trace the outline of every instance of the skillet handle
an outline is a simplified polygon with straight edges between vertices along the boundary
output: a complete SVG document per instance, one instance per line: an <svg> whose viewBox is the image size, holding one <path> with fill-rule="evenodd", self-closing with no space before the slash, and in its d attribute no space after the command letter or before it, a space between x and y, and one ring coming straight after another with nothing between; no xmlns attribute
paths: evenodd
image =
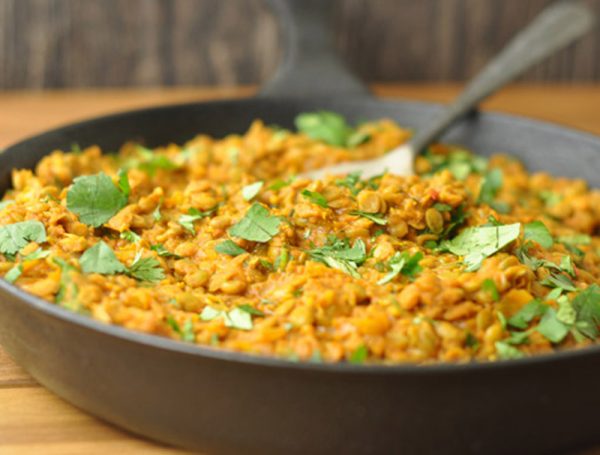
<svg viewBox="0 0 600 455"><path fill-rule="evenodd" d="M284 58L274 77L261 88L260 95L264 97L320 98L327 97L368 97L369 92L365 85L354 75L336 53L334 46L334 38L331 26L333 11L333 0L268 0L277 17L284 36Z"/></svg>

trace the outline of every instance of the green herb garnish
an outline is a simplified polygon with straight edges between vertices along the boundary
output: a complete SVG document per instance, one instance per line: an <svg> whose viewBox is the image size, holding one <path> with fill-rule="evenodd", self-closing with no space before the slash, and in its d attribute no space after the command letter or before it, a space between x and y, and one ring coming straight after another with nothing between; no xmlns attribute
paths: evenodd
<svg viewBox="0 0 600 455"><path fill-rule="evenodd" d="M81 222L94 227L99 227L109 220L127 204L127 196L115 185L110 177L104 173L101 172L95 175L77 177L68 191L67 196L67 208L78 216Z"/></svg>
<svg viewBox="0 0 600 455"><path fill-rule="evenodd" d="M362 364L367 360L368 356L368 351L367 347L363 344L354 350L351 354L349 360L350 363L355 364Z"/></svg>
<svg viewBox="0 0 600 455"><path fill-rule="evenodd" d="M366 247L364 243L361 239L356 240L352 247L347 239L338 239L334 237L330 237L327 244L321 247L313 248L307 252L312 259L324 263L330 267L344 272L355 278L361 278L357 270L360 265L366 260Z"/></svg>
<svg viewBox="0 0 600 455"><path fill-rule="evenodd" d="M13 255L26 246L31 242L42 243L46 241L46 232L44 224L36 220L30 220L28 221L18 222L0 227L0 253L7 255Z"/></svg>
<svg viewBox="0 0 600 455"><path fill-rule="evenodd" d="M279 227L281 220L279 217L271 215L268 209L255 202L246 213L244 217L229 229L230 235L247 240L264 243L270 241L273 237L279 233Z"/></svg>
<svg viewBox="0 0 600 455"><path fill-rule="evenodd" d="M160 257L167 257L180 258L180 256L171 252L164 247L163 244L160 243L149 246L151 250L156 252Z"/></svg>
<svg viewBox="0 0 600 455"><path fill-rule="evenodd" d="M318 192L314 192L307 189L303 189L305 190L302 190L301 195L311 201L311 202L324 208L328 208L328 202L326 198L320 193Z"/></svg>
<svg viewBox="0 0 600 455"><path fill-rule="evenodd" d="M260 191L264 184L264 182L263 181L259 181L245 186L242 189L242 195L245 200L248 201L252 200Z"/></svg>
<svg viewBox="0 0 600 455"><path fill-rule="evenodd" d="M131 243L137 244L141 241L141 237L137 234L135 232L128 230L130 231L125 231L120 234L120 238L121 238Z"/></svg>
<svg viewBox="0 0 600 455"><path fill-rule="evenodd" d="M184 227L189 233L195 234L194 222L207 217L211 215L216 212L216 207L206 211L201 211L195 208L191 208L188 210L188 214L180 216L178 221L180 225Z"/></svg>
<svg viewBox="0 0 600 455"><path fill-rule="evenodd" d="M21 275L23 270L23 268L21 264L17 264L12 267L12 268L8 270L4 277L5 280L10 283L14 283Z"/></svg>
<svg viewBox="0 0 600 455"><path fill-rule="evenodd" d="M504 247L517 239L520 233L520 222L508 225L472 227L464 230L452 240L442 242L440 248L459 256L464 256L464 261L467 267L467 271L474 271L480 268L482 260L500 251Z"/></svg>
<svg viewBox="0 0 600 455"><path fill-rule="evenodd" d="M242 248L233 241L228 239L222 242L215 246L215 250L219 253L228 255L233 256L237 256L248 252Z"/></svg>
<svg viewBox="0 0 600 455"><path fill-rule="evenodd" d="M534 221L524 225L524 241L533 241L537 243L542 247L547 249L552 247L554 242L552 236L550 232L543 222L539 221Z"/></svg>
<svg viewBox="0 0 600 455"><path fill-rule="evenodd" d="M354 215L362 217L368 219L376 224L381 225L387 225L388 221L385 219L383 214L371 213L358 210L350 211L350 215Z"/></svg>
<svg viewBox="0 0 600 455"><path fill-rule="evenodd" d="M418 264L423 257L423 255L420 251L411 256L408 252L405 251L401 253L397 251L388 262L387 265L390 271L381 279L376 284L382 285L392 281L397 275L401 273L407 277L414 278L423 268Z"/></svg>
<svg viewBox="0 0 600 455"><path fill-rule="evenodd" d="M248 312L239 308L235 308L229 311L218 310L208 306L205 307L200 315L201 320L206 321L210 321L218 318L222 318L226 327L229 327L242 330L250 330L253 328L252 315Z"/></svg>
<svg viewBox="0 0 600 455"><path fill-rule="evenodd" d="M306 113L299 114L295 120L296 127L299 131L316 140L322 141L328 144L341 147L354 147L363 143L369 139L369 135L355 130L347 123L343 116L333 112L321 111L320 112Z"/></svg>
<svg viewBox="0 0 600 455"><path fill-rule="evenodd" d="M492 298L492 300L497 302L500 298L498 289L497 288L495 283L492 279L488 278L483 281L481 288L484 292L488 293Z"/></svg>

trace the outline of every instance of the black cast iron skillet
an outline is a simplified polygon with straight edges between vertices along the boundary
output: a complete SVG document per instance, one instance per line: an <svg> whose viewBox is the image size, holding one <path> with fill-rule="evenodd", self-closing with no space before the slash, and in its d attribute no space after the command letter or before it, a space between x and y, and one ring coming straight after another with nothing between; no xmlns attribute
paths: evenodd
<svg viewBox="0 0 600 455"><path fill-rule="evenodd" d="M197 346L106 325L43 301L0 279L0 342L14 359L45 387L87 412L139 434L168 443L213 453L284 453L309 454L394 453L511 454L556 453L600 442L600 432L596 418L600 403L597 385L600 379L600 346L513 361L431 366L363 366L302 363L258 357ZM414 102L392 102L373 99L332 53L331 39L325 19L328 3L321 0L277 1L288 36L288 54L282 70L258 98L168 106L118 114L60 128L15 144L0 155L0 190L8 190L12 168L31 168L52 149L98 144L105 150L115 150L122 142L137 138L150 146L185 141L200 132L218 136L245 131L254 118L291 127L296 113L321 109L337 111L353 120L390 117L409 127L421 126L439 110L439 106ZM484 155L504 150L517 156L532 170L544 170L558 175L582 178L594 186L600 186L600 138L546 123L498 114L478 114L470 117L443 139L469 147Z"/></svg>

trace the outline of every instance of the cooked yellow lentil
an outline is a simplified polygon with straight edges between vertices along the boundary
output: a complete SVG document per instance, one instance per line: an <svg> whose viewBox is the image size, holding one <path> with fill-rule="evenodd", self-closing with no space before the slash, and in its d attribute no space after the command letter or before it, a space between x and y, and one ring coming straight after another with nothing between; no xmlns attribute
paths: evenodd
<svg viewBox="0 0 600 455"><path fill-rule="evenodd" d="M267 126L256 120L246 134L216 139L202 135L181 146L171 145L150 151L135 144L125 144L117 155L103 154L97 146L80 151L55 151L40 161L35 170L13 170L13 185L0 212L0 227L35 219L44 225L47 237L37 244L30 236L18 253L0 255L0 272L25 291L110 324L190 342L249 353L311 361L384 363L488 360L540 353L594 343L596 325L590 328L573 316L576 296L600 278L599 238L594 236L600 222L600 192L589 189L585 181L551 177L545 173L529 174L518 160L500 154L486 161L455 147L438 145L416 160L417 176L403 177L387 174L365 182L356 176L311 181L292 177L304 170L343 161L378 156L406 140L411 134L387 119L360 125L363 141L352 147L330 145L307 135ZM82 214L69 209L68 195L76 177L101 173L108 175L116 187L125 174L129 184L124 207L96 228L81 221ZM449 251L448 242L469 227L508 225L519 223L520 235L470 268L462 255ZM103 273L84 273L81 256L101 240L112 250L122 268ZM254 210L263 224L253 233L267 239L255 242L234 234L249 228L239 222ZM140 258L151 258L161 273L153 280L138 279L133 271ZM540 220L552 236L551 242L525 238L522 230ZM544 324L562 324L557 333L540 328L550 313L555 319Z"/></svg>

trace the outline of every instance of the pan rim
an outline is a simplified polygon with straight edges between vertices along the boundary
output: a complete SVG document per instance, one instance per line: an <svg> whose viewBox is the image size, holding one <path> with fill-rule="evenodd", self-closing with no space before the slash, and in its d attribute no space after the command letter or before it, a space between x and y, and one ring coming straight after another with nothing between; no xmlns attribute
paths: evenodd
<svg viewBox="0 0 600 455"><path fill-rule="evenodd" d="M147 348L162 350L176 354L265 368L290 369L301 372L313 372L333 374L370 375L436 376L441 374L490 373L507 371L514 368L532 367L591 357L600 354L600 343L577 349L570 349L518 359L460 363L442 362L424 365L414 363L357 365L341 362L335 363L297 362L274 356L270 357L182 342L169 338L137 331L99 321L90 317L75 313L27 292L0 278L0 290L14 298L20 304L25 304L32 310L101 335L112 337ZM132 109L90 118L56 127L24 138L4 148L2 155L10 154L12 149L24 146L47 135L91 125L100 121L109 121L131 116L199 106L206 107L221 105L262 102L266 103L313 104L332 102L340 103L338 99L257 98L246 97L231 99L176 103ZM600 137L588 131L546 121L538 120L523 116L492 111L478 112L481 117L512 124L518 122L524 126L530 125L543 130L558 132L575 140L590 142L600 148ZM443 104L409 99L366 99L361 97L344 99L342 103L381 104L392 106L400 104L406 107L421 110L439 110Z"/></svg>

